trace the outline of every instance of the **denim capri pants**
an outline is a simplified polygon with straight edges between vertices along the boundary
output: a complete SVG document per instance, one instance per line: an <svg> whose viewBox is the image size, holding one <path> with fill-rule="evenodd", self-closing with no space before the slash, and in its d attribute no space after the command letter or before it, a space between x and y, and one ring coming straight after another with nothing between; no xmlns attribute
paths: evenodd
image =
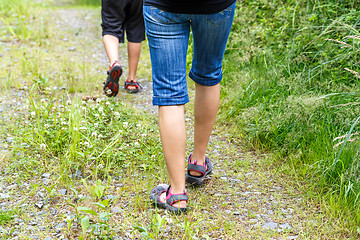
<svg viewBox="0 0 360 240"><path fill-rule="evenodd" d="M155 7L144 5L143 7L145 26L150 52L152 68L153 90L153 104L162 106L165 105L181 105L189 102L187 90L186 67L186 60L190 33L190 29L192 30L193 44L193 58L189 77L198 84L206 86L212 86L220 83L222 76L222 62L226 45L234 17L235 7L235 3L229 7L220 12L213 14L183 14L166 12Z"/></svg>

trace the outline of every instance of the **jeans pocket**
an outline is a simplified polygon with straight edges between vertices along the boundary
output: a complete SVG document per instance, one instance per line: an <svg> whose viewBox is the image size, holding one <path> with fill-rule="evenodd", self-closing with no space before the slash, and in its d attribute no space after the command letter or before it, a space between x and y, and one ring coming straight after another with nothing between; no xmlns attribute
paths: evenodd
<svg viewBox="0 0 360 240"><path fill-rule="evenodd" d="M155 7L150 7L151 11L151 17L155 20L160 23L167 24L175 23L179 21L180 15L179 14L167 12L159 9Z"/></svg>
<svg viewBox="0 0 360 240"><path fill-rule="evenodd" d="M227 8L220 12L212 14L207 14L206 16L206 20L210 23L216 25L220 24L230 18L234 6L232 4L231 6Z"/></svg>

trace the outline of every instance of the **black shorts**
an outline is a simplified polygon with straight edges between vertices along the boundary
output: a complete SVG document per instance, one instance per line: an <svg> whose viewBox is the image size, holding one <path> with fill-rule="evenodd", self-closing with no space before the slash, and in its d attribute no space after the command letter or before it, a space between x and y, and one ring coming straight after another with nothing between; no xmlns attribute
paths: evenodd
<svg viewBox="0 0 360 240"><path fill-rule="evenodd" d="M120 43L124 43L124 32L126 32L127 41L137 43L142 42L145 38L145 30L143 16L143 0L102 0L101 14L102 20L102 36L107 35L112 35L118 38Z"/></svg>

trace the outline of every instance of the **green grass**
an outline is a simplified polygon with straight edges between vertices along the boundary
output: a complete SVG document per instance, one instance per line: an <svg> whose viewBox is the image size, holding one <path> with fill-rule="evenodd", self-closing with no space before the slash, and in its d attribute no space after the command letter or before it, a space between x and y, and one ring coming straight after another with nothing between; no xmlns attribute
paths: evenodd
<svg viewBox="0 0 360 240"><path fill-rule="evenodd" d="M360 114L359 103L359 56L358 5L353 1L345 1L340 4L323 1L278 1L248 1L240 3L238 7L224 62L224 85L222 94L223 102L221 110L222 122L231 125L234 137L245 139L252 148L273 152L278 156L278 164L286 163L294 169L293 174L300 175L318 183L315 191L325 195L325 199L337 199L338 204L334 208L334 215L343 210L353 213L350 225L355 233L360 225L358 208L360 191L359 179L356 175L359 167L359 141L355 134L347 143L341 156L337 158L341 146L336 145L339 141L332 141L337 137L347 134L353 126L352 133L359 133L360 127L355 121Z"/></svg>
<svg viewBox="0 0 360 240"><path fill-rule="evenodd" d="M29 200L36 199L37 191L43 191L47 202L70 214L58 217L67 224L61 232L68 238L105 239L113 235L147 239L164 239L172 237L182 239L246 239L250 236L254 239L285 238L296 233L263 231L262 226L252 226L250 220L264 213L263 207L273 198L274 221L283 221L284 214L281 209L289 207L294 209L294 217L289 220L301 239L332 239L356 238L359 233L359 143L357 135L345 138L352 127L352 133L359 133L359 124L353 124L360 114L358 89L359 79L345 68L359 72L358 39L345 36L358 36L358 9L355 1L325 4L325 1L252 1L238 2L233 28L225 56L221 111L209 151L216 157L218 169L208 187L190 190L192 211L183 217L171 216L152 207L148 199L148 191L156 184L167 180L157 125L157 117L131 106L143 101L127 94L114 99L103 98L101 86L107 67L97 55L103 49L100 37L100 14L99 1L57 1L55 7L23 0L11 1L0 1L1 41L0 48L0 87L3 99L13 99L19 106L11 105L0 120L0 142L7 152L0 158L1 180L9 184L15 181L30 187L17 190ZM149 56L145 43L138 77L150 79ZM267 158L256 158L253 152L242 153L244 141L250 149L265 153ZM243 194L249 191L257 191L267 196L261 199ZM4 225L11 225L12 214L5 212L0 217L4 219ZM45 173L52 173L48 184L36 181ZM119 206L128 210L121 213L112 213L111 206ZM70 19L89 19L85 28ZM273 193L274 184L286 189L282 194ZM75 11L91 4L91 14ZM235 184L223 179L224 175L240 180ZM329 39L342 40L351 46L343 48L341 43ZM44 224L51 226L51 218L44 217ZM59 195L59 189L67 189L67 196ZM241 218L225 211L240 212ZM56 13L60 8L66 4L64 12ZM191 102L185 110L191 114ZM29 206L32 212L39 211L33 206ZM7 144L8 136L15 140ZM32 216L24 214L27 222ZM344 139L346 144L339 155ZM11 237L7 232L0 237ZM52 230L47 229L40 238ZM108 201L102 198L111 195ZM191 95L193 85L189 83ZM81 171L81 177L75 177Z"/></svg>

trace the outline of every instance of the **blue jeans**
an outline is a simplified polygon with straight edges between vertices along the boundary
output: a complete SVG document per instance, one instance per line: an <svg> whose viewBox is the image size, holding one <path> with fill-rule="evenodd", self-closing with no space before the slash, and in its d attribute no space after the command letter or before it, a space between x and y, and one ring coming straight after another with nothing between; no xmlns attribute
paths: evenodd
<svg viewBox="0 0 360 240"><path fill-rule="evenodd" d="M211 14L184 14L172 13L164 11L152 6L143 6L146 33L148 40L152 67L153 89L153 105L181 105L190 102L187 91L186 68L186 58L191 27L193 40L193 56L191 69L188 76L194 81L199 84L207 86L212 86L218 84L222 78L222 62L226 45L234 17L235 7L235 3L219 13Z"/></svg>

